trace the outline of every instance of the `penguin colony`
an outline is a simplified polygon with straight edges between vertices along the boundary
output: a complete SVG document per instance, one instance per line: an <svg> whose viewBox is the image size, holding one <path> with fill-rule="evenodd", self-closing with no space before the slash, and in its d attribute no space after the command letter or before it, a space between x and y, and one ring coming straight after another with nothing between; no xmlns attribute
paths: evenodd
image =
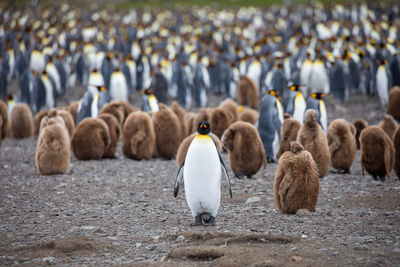
<svg viewBox="0 0 400 267"><path fill-rule="evenodd" d="M279 161L275 181L275 200L279 210L285 213L295 213L300 207L315 211L319 189L318 179L326 175L329 166L348 172L354 160L355 146L361 148L361 166L375 178L389 177L393 166L398 176L399 131L395 120L399 120L400 92L399 46L400 30L391 21L391 16L381 16L380 11L399 16L399 10L391 7L375 9L373 5L352 5L349 13L316 5L318 16L310 18L302 7L271 9L263 13L244 8L239 11L227 11L234 19L221 16L218 10L198 12L189 11L190 16L162 11L134 11L122 16L113 16L115 11L94 10L90 11L74 9L65 4L58 13L51 9L34 12L34 8L21 11L2 9L10 15L4 16L0 44L0 100L0 134L0 141L7 137L24 138L39 135L35 161L37 168L42 174L68 173L71 149L76 159L85 160L115 157L117 143L122 135L122 152L125 157L137 160L146 160L156 157L171 159L176 156L180 168L176 179L175 196L184 179L186 199L197 224L213 225L218 214L222 171L229 180L221 156L221 145L228 150L231 168L237 177L254 175L267 162ZM355 131L345 120L335 120L328 126L325 98L328 93L344 104L350 94L365 94L379 97L382 106L388 114L380 126L383 130L360 119L354 122ZM82 97L71 102L65 110L55 109L59 96L68 95L79 86L87 89ZM215 108L208 107L208 94L220 95L225 99ZM129 104L138 92L142 92L142 110ZM17 79L19 90L16 96L10 94L8 86L11 79ZM316 23L302 24L294 23L292 14L298 14L303 21L312 19ZM204 165L210 176L202 182L197 172ZM196 192L197 187L211 193L203 207L203 196ZM293 177L303 168L309 170L308 176ZM377 25L368 14L375 14L383 22ZM351 25L342 25L339 19L351 19ZM252 17L252 23L242 23L245 17ZM59 157L52 156L57 149L61 151ZM274 21L285 13L285 20ZM298 200L305 195L309 197L303 202ZM284 120L284 113L292 117ZM60 13L69 15L60 19ZM49 165L59 165L58 170ZM56 23L62 23L61 31Z"/></svg>

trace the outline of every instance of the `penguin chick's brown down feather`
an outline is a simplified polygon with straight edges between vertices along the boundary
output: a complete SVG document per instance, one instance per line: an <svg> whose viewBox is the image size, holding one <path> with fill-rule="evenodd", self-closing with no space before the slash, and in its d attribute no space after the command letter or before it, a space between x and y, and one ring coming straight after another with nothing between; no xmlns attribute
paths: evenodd
<svg viewBox="0 0 400 267"><path fill-rule="evenodd" d="M11 112L10 122L11 132L11 136L18 139L27 138L33 136L34 129L32 115L31 111L28 105L24 103L16 103Z"/></svg>
<svg viewBox="0 0 400 267"><path fill-rule="evenodd" d="M231 124L231 117L228 111L224 110L223 108L217 107L212 110L210 124L212 128L212 132L221 139L222 136L224 132Z"/></svg>
<svg viewBox="0 0 400 267"><path fill-rule="evenodd" d="M9 126L7 106L4 101L0 100L0 117L2 117L2 124L0 128L0 139L3 140L7 137L8 128Z"/></svg>
<svg viewBox="0 0 400 267"><path fill-rule="evenodd" d="M135 160L150 159L154 156L155 152L156 140L153 124L150 117L147 113L140 111L135 111L130 114L126 120L124 124L122 136L122 151L125 157L130 158Z"/></svg>
<svg viewBox="0 0 400 267"><path fill-rule="evenodd" d="M392 117L398 121L400 121L400 87L398 86L394 86L389 92L389 97L387 107L387 114L394 116Z"/></svg>
<svg viewBox="0 0 400 267"><path fill-rule="evenodd" d="M240 82L239 80L238 89L238 94L237 98L238 102L239 105L248 106L254 109L258 108L259 96L259 91L256 85L251 79L246 76L242 76Z"/></svg>
<svg viewBox="0 0 400 267"><path fill-rule="evenodd" d="M290 150L290 141L294 141L297 139L297 135L299 130L301 126L301 123L295 119L290 118L286 119L285 119L281 127L281 138L279 150L277 154L277 158L279 159L281 155L285 152Z"/></svg>
<svg viewBox="0 0 400 267"><path fill-rule="evenodd" d="M319 192L319 177L317 165L314 161L312 156L308 151L304 150L303 146L298 143L293 141L291 145L290 151L285 152L281 157L279 161L275 177L274 194L275 202L278 208L282 213L295 214L300 209L306 209L314 213L317 204Z"/></svg>
<svg viewBox="0 0 400 267"><path fill-rule="evenodd" d="M35 157L36 168L39 170L41 174L48 175L63 173L67 173L69 168L70 160L70 139L68 131L63 120L60 116L51 114L53 115L46 117L42 120Z"/></svg>
<svg viewBox="0 0 400 267"><path fill-rule="evenodd" d="M102 120L107 124L110 136L111 143L110 144L106 150L103 156L103 158L113 158L115 155L117 143L120 137L121 133L121 128L118 121L117 120L113 115L105 113L98 115L98 118Z"/></svg>
<svg viewBox="0 0 400 267"><path fill-rule="evenodd" d="M48 110L41 110L35 115L34 120L34 135L37 136L39 135L39 132L42 119L47 116L48 112Z"/></svg>
<svg viewBox="0 0 400 267"><path fill-rule="evenodd" d="M393 136L393 135L397 127L397 123L395 119L390 115L386 114L385 116L384 114L384 119L380 122L379 127L381 127L387 134L392 140Z"/></svg>
<svg viewBox="0 0 400 267"><path fill-rule="evenodd" d="M364 169L375 178L376 180L377 176L383 180L386 175L390 178L390 173L394 166L394 162L395 152L392 140L380 127L376 126L369 126L362 131L360 136L361 154L360 160L362 175L364 175Z"/></svg>
<svg viewBox="0 0 400 267"><path fill-rule="evenodd" d="M257 130L251 123L238 121L230 126L224 133L222 137L222 145L228 150L230 166L236 176L240 177L241 175L245 175L250 178L253 175L258 172L262 165L266 166L267 162L264 147Z"/></svg>
<svg viewBox="0 0 400 267"><path fill-rule="evenodd" d="M357 149L360 149L360 142L359 138L362 130L367 127L368 127L368 122L362 119L357 119L353 121L353 124L356 130L355 139L356 139Z"/></svg>
<svg viewBox="0 0 400 267"><path fill-rule="evenodd" d="M400 126L398 126L394 134L393 140L395 151L395 161L394 170L398 178L400 179Z"/></svg>
<svg viewBox="0 0 400 267"><path fill-rule="evenodd" d="M94 118L85 118L78 126L75 130L71 142L72 150L75 156L80 160L101 159L104 155L107 149L111 143L111 140L107 124L103 120Z"/></svg>
<svg viewBox="0 0 400 267"><path fill-rule="evenodd" d="M349 171L351 167L354 160L357 148L356 147L356 141L351 129L350 123L343 119L337 119L332 121L328 128L327 133L328 144L331 157L331 164L333 168L342 170Z"/></svg>
<svg viewBox="0 0 400 267"><path fill-rule="evenodd" d="M305 114L304 125L300 128L297 139L297 142L304 146L304 149L310 152L314 160L318 167L319 175L320 178L324 177L328 171L330 159L330 154L327 139L321 127L317 121L317 116L315 111L311 109L308 109Z"/></svg>
<svg viewBox="0 0 400 267"><path fill-rule="evenodd" d="M172 110L163 104L161 102L159 105L159 111L153 115L153 121L154 129L156 137L156 150L159 156L166 159L170 159L175 156L181 141L181 125L178 118Z"/></svg>

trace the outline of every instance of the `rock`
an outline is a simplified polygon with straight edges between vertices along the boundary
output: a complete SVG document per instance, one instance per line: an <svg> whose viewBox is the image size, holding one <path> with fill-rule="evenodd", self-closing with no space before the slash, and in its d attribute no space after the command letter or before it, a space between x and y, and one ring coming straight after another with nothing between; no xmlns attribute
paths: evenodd
<svg viewBox="0 0 400 267"><path fill-rule="evenodd" d="M294 251L297 250L297 247L294 247L290 249L290 251Z"/></svg>
<svg viewBox="0 0 400 267"><path fill-rule="evenodd" d="M298 262L303 260L303 258L299 256L292 256L290 259L291 261Z"/></svg>
<svg viewBox="0 0 400 267"><path fill-rule="evenodd" d="M307 238L307 235L303 234L302 233L301 238Z"/></svg>
<svg viewBox="0 0 400 267"><path fill-rule="evenodd" d="M42 258L42 261L47 263L48 264L54 264L56 260L56 258L49 256L50 257L46 257Z"/></svg>
<svg viewBox="0 0 400 267"><path fill-rule="evenodd" d="M299 209L296 213L297 216L309 216L313 214L308 210L306 209Z"/></svg>
<svg viewBox="0 0 400 267"><path fill-rule="evenodd" d="M382 258L372 258L374 259L369 259L366 264L367 267L383 266L387 264Z"/></svg>
<svg viewBox="0 0 400 267"><path fill-rule="evenodd" d="M328 249L326 248L321 248L319 249L318 250L318 251L323 252L328 251Z"/></svg>
<svg viewBox="0 0 400 267"><path fill-rule="evenodd" d="M176 239L176 241L180 242L178 241L182 241L186 238L182 235L179 235Z"/></svg>
<svg viewBox="0 0 400 267"><path fill-rule="evenodd" d="M254 196L249 198L245 201L246 206L247 205L253 203L260 202L261 200L261 198L256 196Z"/></svg>
<svg viewBox="0 0 400 267"><path fill-rule="evenodd" d="M138 248L142 246L142 243L138 242L136 244L136 248Z"/></svg>
<svg viewBox="0 0 400 267"><path fill-rule="evenodd" d="M97 228L98 227L87 225L89 226L81 226L80 228L83 230L92 230Z"/></svg>
<svg viewBox="0 0 400 267"><path fill-rule="evenodd" d="M392 252L395 253L400 253L400 247L397 247L393 249Z"/></svg>
<svg viewBox="0 0 400 267"><path fill-rule="evenodd" d="M366 245L358 245L354 246L355 251L356 250L363 251L368 250L368 249Z"/></svg>

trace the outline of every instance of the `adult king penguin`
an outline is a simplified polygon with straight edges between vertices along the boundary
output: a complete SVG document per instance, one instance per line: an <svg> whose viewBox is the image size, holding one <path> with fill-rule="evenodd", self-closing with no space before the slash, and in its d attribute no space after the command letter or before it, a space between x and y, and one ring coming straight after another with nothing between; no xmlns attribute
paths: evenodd
<svg viewBox="0 0 400 267"><path fill-rule="evenodd" d="M290 84L289 88L290 90L288 94L287 102L286 107L286 113L291 114L293 118L297 120L302 124L303 124L305 109L306 111L306 102L304 97L300 89L301 87L300 85L294 84Z"/></svg>
<svg viewBox="0 0 400 267"><path fill-rule="evenodd" d="M258 130L266 152L268 163L274 162L275 157L279 149L281 133L280 135L281 126L283 122L283 109L282 105L279 100L276 96L276 90L269 90L263 98L260 111L258 126Z"/></svg>
<svg viewBox="0 0 400 267"><path fill-rule="evenodd" d="M307 100L307 109L313 109L315 110L317 114L318 122L322 127L324 132L326 133L327 131L327 113L325 103L323 99L326 95L327 94L321 93L312 93L310 97Z"/></svg>
<svg viewBox="0 0 400 267"><path fill-rule="evenodd" d="M158 101L155 95L153 94L151 89L147 89L142 91L142 111L148 112L146 111L158 112L159 110Z"/></svg>
<svg viewBox="0 0 400 267"><path fill-rule="evenodd" d="M205 121L201 121L198 126L196 136L191 143L188 149L186 157L179 170L176 179L174 190L174 197L178 195L179 186L184 178L184 182L186 199L192 214L195 218L194 226L203 225L214 225L219 210L221 194L221 166L224 173L227 183L230 195L232 197L230 182L227 170L215 143L211 137L211 131L209 123Z"/></svg>

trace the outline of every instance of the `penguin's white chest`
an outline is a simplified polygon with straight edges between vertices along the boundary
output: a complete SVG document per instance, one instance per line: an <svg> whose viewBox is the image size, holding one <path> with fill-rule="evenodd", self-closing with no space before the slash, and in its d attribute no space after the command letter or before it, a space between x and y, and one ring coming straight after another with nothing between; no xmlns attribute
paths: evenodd
<svg viewBox="0 0 400 267"><path fill-rule="evenodd" d="M295 98L294 103L294 109L293 118L297 120L302 124L303 124L304 120L304 113L306 109L306 102L301 92L298 92Z"/></svg>
<svg viewBox="0 0 400 267"><path fill-rule="evenodd" d="M386 106L386 105L388 101L388 87L389 83L388 78L386 72L386 70L384 66L379 66L377 72L376 76L377 90L378 95L381 101L382 106Z"/></svg>
<svg viewBox="0 0 400 267"><path fill-rule="evenodd" d="M183 173L186 199L193 216L199 215L203 213L209 213L215 217L218 213L220 203L221 191L221 165L217 149L211 138L207 135L197 135L189 147L185 161Z"/></svg>
<svg viewBox="0 0 400 267"><path fill-rule="evenodd" d="M110 84L110 93L112 100L119 101L128 101L128 92L127 85L125 77L122 73L123 72L116 72L111 75Z"/></svg>

